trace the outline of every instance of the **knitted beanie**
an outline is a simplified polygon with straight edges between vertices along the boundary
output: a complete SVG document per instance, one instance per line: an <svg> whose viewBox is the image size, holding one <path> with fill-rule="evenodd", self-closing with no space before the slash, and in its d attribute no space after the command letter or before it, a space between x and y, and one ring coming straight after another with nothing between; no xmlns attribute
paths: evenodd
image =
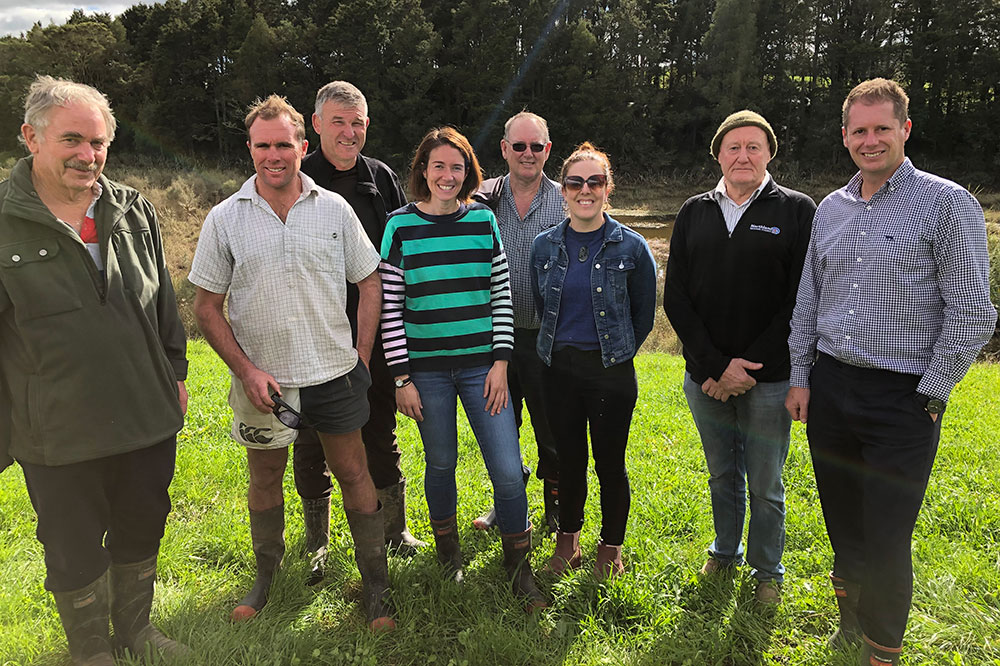
<svg viewBox="0 0 1000 666"><path fill-rule="evenodd" d="M724 135L736 128L747 126L755 126L764 131L768 141L771 157L775 157L777 150L777 139L772 127L764 117L757 113L749 110L741 110L730 115L722 122L714 136L711 145L711 153L717 160Z"/></svg>

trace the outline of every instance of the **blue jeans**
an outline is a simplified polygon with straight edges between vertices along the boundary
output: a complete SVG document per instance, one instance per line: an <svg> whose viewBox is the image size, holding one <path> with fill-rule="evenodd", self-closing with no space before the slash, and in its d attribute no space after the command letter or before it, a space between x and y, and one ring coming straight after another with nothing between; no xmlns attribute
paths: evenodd
<svg viewBox="0 0 1000 666"><path fill-rule="evenodd" d="M791 420L783 404L789 387L788 381L759 383L743 395L731 397L724 403L703 393L700 386L685 372L684 391L693 417L700 434L710 476L709 482L716 538L709 549L709 555L725 564L737 564L743 561L742 535L746 511L746 495L749 488L750 512L746 558L758 580L783 581L784 567L781 562L785 538L785 508L782 472L789 448Z"/></svg>
<svg viewBox="0 0 1000 666"><path fill-rule="evenodd" d="M478 443L494 489L494 504L501 534L516 534L528 529L527 502L521 464L517 427L510 405L493 417L485 410L486 402L483 393L489 366L435 371L411 371L411 378L420 395L423 419L418 425L424 447L425 463L425 491L430 517L434 520L443 520L457 514L456 470L457 448L456 397L460 397L468 419Z"/></svg>

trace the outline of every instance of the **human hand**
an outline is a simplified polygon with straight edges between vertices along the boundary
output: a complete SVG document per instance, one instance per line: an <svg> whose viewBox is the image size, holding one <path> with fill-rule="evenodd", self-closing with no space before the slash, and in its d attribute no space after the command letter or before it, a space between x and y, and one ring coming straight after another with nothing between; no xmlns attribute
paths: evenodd
<svg viewBox="0 0 1000 666"><path fill-rule="evenodd" d="M281 396L280 386L273 376L255 367L251 366L249 370L244 371L239 378L242 384L245 393L250 401L257 410L263 413L271 413L274 403L269 396L276 391Z"/></svg>
<svg viewBox="0 0 1000 666"><path fill-rule="evenodd" d="M491 416L495 416L508 406L509 396L507 388L507 361L498 360L494 362L488 373L484 386L484 397L487 403L485 409Z"/></svg>
<svg viewBox="0 0 1000 666"><path fill-rule="evenodd" d="M808 417L808 406L810 398L810 388L791 387L790 388L785 400L785 406L792 419L806 424Z"/></svg>
<svg viewBox="0 0 1000 666"><path fill-rule="evenodd" d="M404 415L413 419L418 422L423 421L422 412L422 404L419 393L415 385L412 382L395 390L395 394L397 410Z"/></svg>

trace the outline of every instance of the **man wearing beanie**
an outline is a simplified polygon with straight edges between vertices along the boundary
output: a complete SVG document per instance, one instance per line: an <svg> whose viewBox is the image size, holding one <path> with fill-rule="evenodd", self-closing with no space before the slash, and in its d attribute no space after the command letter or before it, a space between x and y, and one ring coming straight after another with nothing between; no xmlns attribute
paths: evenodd
<svg viewBox="0 0 1000 666"><path fill-rule="evenodd" d="M683 346L686 368L683 388L703 445L708 469L715 535L700 573L706 576L728 572L746 559L757 582L755 597L761 603L779 603L784 570L781 562L785 538L782 472L789 445L791 420L784 408L790 370L787 336L816 206L807 195L777 185L766 169L777 150L777 139L769 122L754 111L742 110L724 119L711 143L711 153L721 167L722 177L715 189L688 199L679 210L672 235L664 295L664 309ZM750 516L746 552L741 543L749 489Z"/></svg>

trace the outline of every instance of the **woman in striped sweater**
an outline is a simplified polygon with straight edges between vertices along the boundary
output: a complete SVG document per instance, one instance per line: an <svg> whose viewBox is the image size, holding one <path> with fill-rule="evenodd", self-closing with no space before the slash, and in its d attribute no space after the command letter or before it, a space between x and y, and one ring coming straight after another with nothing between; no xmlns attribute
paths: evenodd
<svg viewBox="0 0 1000 666"><path fill-rule="evenodd" d="M456 397L461 399L494 487L494 500L503 541L504 567L511 579L514 594L525 599L529 609L546 605L534 583L528 558L532 542L516 427L507 389L507 367L513 348L513 314L507 265L493 212L485 205L468 202L481 183L480 167L467 138L452 128L430 130L419 146L413 160L409 180L410 194L416 201L390 214L382 242L380 271L383 283L382 337L388 366L395 376L397 409L418 422L425 453L425 490L439 560L459 583L463 576L456 517L457 499L455 475L457 459Z"/></svg>

